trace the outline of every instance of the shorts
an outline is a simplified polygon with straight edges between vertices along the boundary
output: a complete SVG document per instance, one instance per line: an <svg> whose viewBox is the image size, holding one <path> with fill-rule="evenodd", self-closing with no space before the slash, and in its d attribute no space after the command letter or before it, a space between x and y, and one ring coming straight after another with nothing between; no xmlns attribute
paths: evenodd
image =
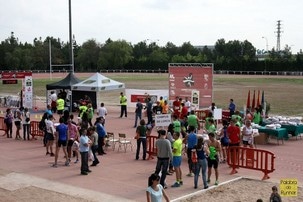
<svg viewBox="0 0 303 202"><path fill-rule="evenodd" d="M224 147L228 147L229 145L229 144L228 140L227 140L223 138L222 137L220 141L222 146Z"/></svg>
<svg viewBox="0 0 303 202"><path fill-rule="evenodd" d="M72 139L68 140L67 146L69 147L73 147L72 146L74 142L74 140L70 140Z"/></svg>
<svg viewBox="0 0 303 202"><path fill-rule="evenodd" d="M67 145L67 141L65 140L58 140L57 144L58 142L58 147L61 147L61 145L64 147L68 146Z"/></svg>
<svg viewBox="0 0 303 202"><path fill-rule="evenodd" d="M181 166L182 158L181 156L173 156L173 160L172 163L174 167L180 167Z"/></svg>
<svg viewBox="0 0 303 202"><path fill-rule="evenodd" d="M57 110L57 114L62 115L63 115L63 110Z"/></svg>
<svg viewBox="0 0 303 202"><path fill-rule="evenodd" d="M18 128L16 129L21 129L21 121L16 121L14 122L16 127Z"/></svg>
<svg viewBox="0 0 303 202"><path fill-rule="evenodd" d="M208 168L210 168L214 167L214 169L217 169L218 167L219 160L217 155L216 155L214 160L209 158L207 158L208 164Z"/></svg>
<svg viewBox="0 0 303 202"><path fill-rule="evenodd" d="M50 133L48 133L46 134L46 138L49 142L50 141L54 140L54 135Z"/></svg>

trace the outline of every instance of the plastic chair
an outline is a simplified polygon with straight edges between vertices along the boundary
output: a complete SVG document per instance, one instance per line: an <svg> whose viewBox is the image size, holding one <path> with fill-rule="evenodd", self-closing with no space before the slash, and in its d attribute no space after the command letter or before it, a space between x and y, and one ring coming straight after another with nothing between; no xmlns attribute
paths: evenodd
<svg viewBox="0 0 303 202"><path fill-rule="evenodd" d="M131 147L131 152L133 149L132 141L131 140L126 138L126 134L122 133L119 133L119 140L118 144L119 142L118 153L121 148L122 150L122 146L124 147L125 153L128 145Z"/></svg>
<svg viewBox="0 0 303 202"><path fill-rule="evenodd" d="M115 139L115 136L113 132L107 132L107 136L106 147L107 148L110 146L112 146L113 152L115 149L116 142L117 144L119 141L119 139Z"/></svg>

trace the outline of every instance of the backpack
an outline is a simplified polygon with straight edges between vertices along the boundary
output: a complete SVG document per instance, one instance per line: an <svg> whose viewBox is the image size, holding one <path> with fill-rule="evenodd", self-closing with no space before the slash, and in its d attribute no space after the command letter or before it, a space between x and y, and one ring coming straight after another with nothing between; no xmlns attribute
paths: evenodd
<svg viewBox="0 0 303 202"><path fill-rule="evenodd" d="M39 123L39 126L38 126L40 130L43 130L43 132L46 128L45 120L42 119Z"/></svg>

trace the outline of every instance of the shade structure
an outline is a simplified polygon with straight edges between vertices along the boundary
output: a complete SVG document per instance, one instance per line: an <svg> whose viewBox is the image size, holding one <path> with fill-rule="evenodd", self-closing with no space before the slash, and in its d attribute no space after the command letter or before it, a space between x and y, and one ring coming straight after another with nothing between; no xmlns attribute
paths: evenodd
<svg viewBox="0 0 303 202"><path fill-rule="evenodd" d="M261 105L260 104L260 90L258 90L257 102L257 106Z"/></svg>
<svg viewBox="0 0 303 202"><path fill-rule="evenodd" d="M252 106L251 106L254 111L255 105L255 90L254 90L252 104Z"/></svg>
<svg viewBox="0 0 303 202"><path fill-rule="evenodd" d="M250 90L248 92L247 103L246 106L248 110L251 106L250 105Z"/></svg>

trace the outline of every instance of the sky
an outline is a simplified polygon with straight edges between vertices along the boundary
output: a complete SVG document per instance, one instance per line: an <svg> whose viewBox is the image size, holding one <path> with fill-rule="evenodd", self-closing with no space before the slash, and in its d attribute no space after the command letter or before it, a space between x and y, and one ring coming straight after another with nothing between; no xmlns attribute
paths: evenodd
<svg viewBox="0 0 303 202"><path fill-rule="evenodd" d="M93 38L102 45L109 37L113 40L125 40L133 44L146 40L147 43L155 42L160 46L164 46L168 41L180 47L185 42L190 42L193 46L204 45L214 45L218 39L223 39L227 42L231 40L249 41L257 49L263 50L276 48L277 42L277 21L281 19L281 31L280 48L284 49L287 44L295 54L303 48L303 15L302 11L303 5L303 0L185 0L71 0L72 24L72 32L78 45ZM9 38L12 31L21 43L27 42L32 44L34 39L41 37L43 41L48 35L65 42L69 41L69 0L0 0L0 41Z"/></svg>

